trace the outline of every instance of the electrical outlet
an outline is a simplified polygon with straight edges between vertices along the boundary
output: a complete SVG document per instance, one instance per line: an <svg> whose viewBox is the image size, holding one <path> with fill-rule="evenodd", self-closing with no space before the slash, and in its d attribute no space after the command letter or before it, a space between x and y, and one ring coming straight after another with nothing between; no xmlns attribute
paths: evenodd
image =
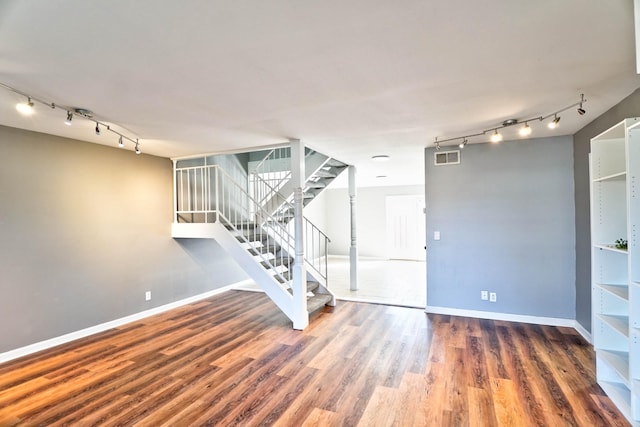
<svg viewBox="0 0 640 427"><path fill-rule="evenodd" d="M151 299L151 291L146 291L145 294L145 301L150 301Z"/></svg>
<svg viewBox="0 0 640 427"><path fill-rule="evenodd" d="M493 292L491 292L489 296L489 301L492 302L496 302L497 300L497 293Z"/></svg>
<svg viewBox="0 0 640 427"><path fill-rule="evenodd" d="M489 291L483 290L481 292L481 300L487 300L489 299L488 292Z"/></svg>

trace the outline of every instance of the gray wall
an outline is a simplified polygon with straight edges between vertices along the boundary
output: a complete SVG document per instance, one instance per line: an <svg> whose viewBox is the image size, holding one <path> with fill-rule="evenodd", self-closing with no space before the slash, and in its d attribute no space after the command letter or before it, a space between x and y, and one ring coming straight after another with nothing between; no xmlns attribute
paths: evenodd
<svg viewBox="0 0 640 427"><path fill-rule="evenodd" d="M360 257L386 258L386 196L395 195L420 195L424 193L424 185L406 186L368 187L358 188L356 200L358 253ZM330 248L330 255L348 255L350 244L350 211L348 189L326 189L325 193L327 233L331 239Z"/></svg>
<svg viewBox="0 0 640 427"><path fill-rule="evenodd" d="M433 148L425 149L425 171L427 218L428 305L433 306L534 316L574 319L575 279L574 191L572 165L573 159L572 136L496 144L473 144L463 149L460 166L433 166ZM497 303L480 300L480 290L497 292ZM434 241L433 235L436 230L441 232L441 241Z"/></svg>
<svg viewBox="0 0 640 427"><path fill-rule="evenodd" d="M245 275L215 242L199 240L176 241L169 236L172 217L172 169L170 160L73 140L0 126L0 274L0 315L3 325L0 329L0 352L11 350L205 292L245 279ZM152 290L152 301L145 302L144 293Z"/></svg>
<svg viewBox="0 0 640 427"><path fill-rule="evenodd" d="M591 284L590 219L588 155L590 151L590 140L612 126L627 118L640 116L640 88L607 112L597 118L574 135L574 168L575 196L576 270L576 320L587 330L591 331Z"/></svg>

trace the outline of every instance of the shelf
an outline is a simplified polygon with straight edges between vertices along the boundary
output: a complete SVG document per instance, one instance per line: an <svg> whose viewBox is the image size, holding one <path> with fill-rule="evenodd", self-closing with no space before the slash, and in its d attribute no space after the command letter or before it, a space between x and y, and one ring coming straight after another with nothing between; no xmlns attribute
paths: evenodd
<svg viewBox="0 0 640 427"><path fill-rule="evenodd" d="M617 253L628 255L628 250L615 248L615 245L611 244L595 244L594 247L605 250Z"/></svg>
<svg viewBox="0 0 640 427"><path fill-rule="evenodd" d="M632 388L631 387L629 372L629 354L625 352L612 351L604 350L597 350L596 353L597 357L598 357L610 366L618 375L628 388Z"/></svg>
<svg viewBox="0 0 640 427"><path fill-rule="evenodd" d="M629 336L629 321L628 316L618 316L598 314L596 316L603 322L622 335L628 338Z"/></svg>
<svg viewBox="0 0 640 427"><path fill-rule="evenodd" d="M614 296L619 298L628 302L629 298L629 289L627 285L609 284L601 284L597 283L596 286L599 287L610 294L614 295Z"/></svg>
<svg viewBox="0 0 640 427"><path fill-rule="evenodd" d="M631 393L629 389L622 384L602 381L598 383L606 394L613 402L627 419L631 420Z"/></svg>
<svg viewBox="0 0 640 427"><path fill-rule="evenodd" d="M640 427L640 335L640 252L638 236L640 232L640 180L640 119L629 117L591 139L589 166L590 178L591 226L592 330L593 343L596 354L596 370L598 384L632 425ZM621 239L629 240L629 249L617 249L614 244Z"/></svg>
<svg viewBox="0 0 640 427"><path fill-rule="evenodd" d="M625 180L627 175L626 171L625 171L617 173L598 178L594 179L593 178L593 182L601 182L608 181L621 180Z"/></svg>

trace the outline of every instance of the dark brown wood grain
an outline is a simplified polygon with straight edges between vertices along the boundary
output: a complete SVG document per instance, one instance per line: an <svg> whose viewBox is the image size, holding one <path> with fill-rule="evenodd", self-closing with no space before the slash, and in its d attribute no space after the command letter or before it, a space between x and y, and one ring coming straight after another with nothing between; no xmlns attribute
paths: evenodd
<svg viewBox="0 0 640 427"><path fill-rule="evenodd" d="M302 425L341 426L588 426L629 425L595 382L594 355L591 347L573 329L428 314L416 309L347 302L314 315L306 331L294 331L288 321L262 293L232 291L45 351L0 366L0 426L64 425L209 426L298 426Z"/></svg>

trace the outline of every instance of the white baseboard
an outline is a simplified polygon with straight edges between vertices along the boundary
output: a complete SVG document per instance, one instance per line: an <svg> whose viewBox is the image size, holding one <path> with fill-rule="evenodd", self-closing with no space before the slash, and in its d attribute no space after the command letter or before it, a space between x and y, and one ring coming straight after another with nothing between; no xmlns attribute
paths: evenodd
<svg viewBox="0 0 640 427"><path fill-rule="evenodd" d="M486 319L536 324L554 326L571 327L575 327L576 323L574 319L555 318L513 314L473 310L459 309L444 307L427 306L425 312L429 313L450 315Z"/></svg>
<svg viewBox="0 0 640 427"><path fill-rule="evenodd" d="M154 315L168 311L175 308L217 295L249 282L249 279L244 281L235 283L197 295L147 310L107 322L77 331L9 351L0 354L0 363L6 362L47 349L114 328Z"/></svg>
<svg viewBox="0 0 640 427"><path fill-rule="evenodd" d="M588 343L592 344L592 338L591 333L590 333L577 321L575 321L574 328Z"/></svg>

